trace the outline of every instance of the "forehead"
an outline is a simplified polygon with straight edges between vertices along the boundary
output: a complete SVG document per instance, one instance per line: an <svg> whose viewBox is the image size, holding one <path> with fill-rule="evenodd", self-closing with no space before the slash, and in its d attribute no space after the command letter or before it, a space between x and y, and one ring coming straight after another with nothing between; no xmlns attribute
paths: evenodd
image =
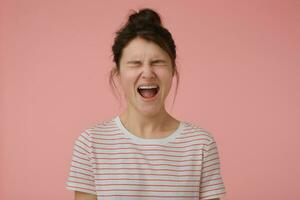
<svg viewBox="0 0 300 200"><path fill-rule="evenodd" d="M123 50L123 56L125 60L131 59L135 59L154 58L166 58L169 56L168 55L160 46L153 42L140 38L136 38L129 42L125 48Z"/></svg>

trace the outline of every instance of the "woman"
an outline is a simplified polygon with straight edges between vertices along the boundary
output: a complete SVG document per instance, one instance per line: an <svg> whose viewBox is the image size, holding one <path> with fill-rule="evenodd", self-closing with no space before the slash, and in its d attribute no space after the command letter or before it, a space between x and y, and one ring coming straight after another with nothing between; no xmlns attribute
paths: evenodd
<svg viewBox="0 0 300 200"><path fill-rule="evenodd" d="M108 200L127 199L218 199L225 194L225 189L220 172L220 165L217 147L213 135L188 122L177 120L168 113L165 108L165 101L172 85L172 81L175 76L178 83L178 74L175 62L176 56L175 44L169 31L163 27L158 13L151 9L144 9L130 15L127 23L118 31L112 49L116 66L111 72L110 83L116 89L116 81L121 87L127 103L126 109L118 116L89 128L80 134L74 145L73 158L67 184L67 188L75 191L75 200L102 199Z"/></svg>

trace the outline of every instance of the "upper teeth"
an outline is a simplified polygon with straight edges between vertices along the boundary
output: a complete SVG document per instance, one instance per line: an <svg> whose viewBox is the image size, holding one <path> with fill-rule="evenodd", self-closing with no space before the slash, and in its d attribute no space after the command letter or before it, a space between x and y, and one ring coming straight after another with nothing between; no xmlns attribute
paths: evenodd
<svg viewBox="0 0 300 200"><path fill-rule="evenodd" d="M147 89L158 88L158 86L154 85L146 85L148 86L144 85L146 86L139 86L139 89Z"/></svg>

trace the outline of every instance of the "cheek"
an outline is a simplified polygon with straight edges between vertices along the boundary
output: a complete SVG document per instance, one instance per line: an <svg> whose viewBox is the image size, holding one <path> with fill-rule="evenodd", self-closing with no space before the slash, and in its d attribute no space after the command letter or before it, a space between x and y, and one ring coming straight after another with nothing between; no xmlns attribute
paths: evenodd
<svg viewBox="0 0 300 200"><path fill-rule="evenodd" d="M166 87L170 86L172 83L173 75L172 77L172 72L169 70L163 69L159 69L161 70L157 70L156 72L162 83L163 82L166 86Z"/></svg>
<svg viewBox="0 0 300 200"><path fill-rule="evenodd" d="M170 93L169 92L172 86L172 77L168 77L166 80L165 85L166 93Z"/></svg>
<svg viewBox="0 0 300 200"><path fill-rule="evenodd" d="M125 92L125 95L131 92L132 92L132 91L134 87L135 80L136 75L133 73L126 72L128 73L123 73L120 77L120 83L124 92Z"/></svg>

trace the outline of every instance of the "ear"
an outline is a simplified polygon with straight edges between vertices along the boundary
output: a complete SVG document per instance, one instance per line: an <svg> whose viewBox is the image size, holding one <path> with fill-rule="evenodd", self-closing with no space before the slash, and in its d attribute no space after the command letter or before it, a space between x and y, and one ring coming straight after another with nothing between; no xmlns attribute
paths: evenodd
<svg viewBox="0 0 300 200"><path fill-rule="evenodd" d="M174 68L176 67L172 67L172 77L174 77L176 69Z"/></svg>
<svg viewBox="0 0 300 200"><path fill-rule="evenodd" d="M117 77L115 78L119 79L119 69L118 71L117 66L114 66L111 70L112 77Z"/></svg>
<svg viewBox="0 0 300 200"><path fill-rule="evenodd" d="M111 74L113 75L117 75L117 67L115 66L113 66L111 70Z"/></svg>

